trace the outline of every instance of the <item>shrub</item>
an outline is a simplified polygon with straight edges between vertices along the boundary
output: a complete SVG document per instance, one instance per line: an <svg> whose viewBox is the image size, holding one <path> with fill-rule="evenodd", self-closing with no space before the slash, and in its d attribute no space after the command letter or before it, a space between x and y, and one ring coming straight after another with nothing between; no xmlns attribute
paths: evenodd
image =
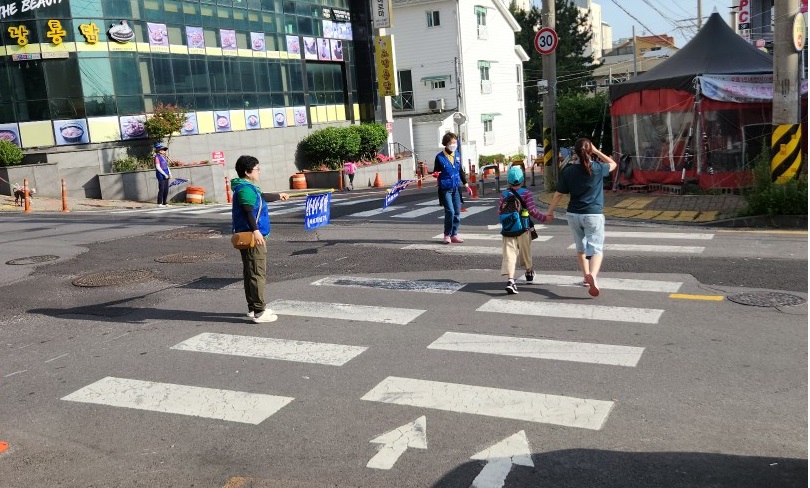
<svg viewBox="0 0 810 488"><path fill-rule="evenodd" d="M18 146L7 140L0 140L0 166L9 166L21 164L24 156L22 151Z"/></svg>
<svg viewBox="0 0 810 488"><path fill-rule="evenodd" d="M502 154L495 154L493 155L483 155L479 156L479 165L481 166L489 164L493 164L497 162L504 162L507 158Z"/></svg>
<svg viewBox="0 0 810 488"><path fill-rule="evenodd" d="M127 157L117 159L112 162L112 167L114 172L126 172L144 170L153 168L154 162L148 158L138 158L129 156Z"/></svg>
<svg viewBox="0 0 810 488"><path fill-rule="evenodd" d="M747 202L747 208L743 211L743 215L808 215L808 179L807 174L800 174L798 179L793 179L783 184L778 184L772 181L771 176L770 157L768 145L763 143L763 151L754 161L754 179L752 188L744 192L744 196Z"/></svg>
<svg viewBox="0 0 810 488"><path fill-rule="evenodd" d="M149 137L159 140L166 138L166 144L169 144L173 134L181 130L186 119L187 111L177 105L158 103L155 107L152 115L148 117L144 125Z"/></svg>
<svg viewBox="0 0 810 488"><path fill-rule="evenodd" d="M373 159L386 141L388 137L388 132L384 125L379 123L370 123L366 124L354 125L348 127L349 130L357 134L360 138L360 143L358 153L354 155L354 159Z"/></svg>
<svg viewBox="0 0 810 488"><path fill-rule="evenodd" d="M299 143L304 159L301 169L310 169L325 165L331 169L341 169L344 160L356 158L359 150L361 139L358 133L348 127L327 127L313 132Z"/></svg>

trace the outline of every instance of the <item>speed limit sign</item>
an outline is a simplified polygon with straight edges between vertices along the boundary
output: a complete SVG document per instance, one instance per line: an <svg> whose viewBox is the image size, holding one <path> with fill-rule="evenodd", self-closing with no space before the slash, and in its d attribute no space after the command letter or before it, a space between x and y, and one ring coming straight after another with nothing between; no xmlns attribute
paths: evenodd
<svg viewBox="0 0 810 488"><path fill-rule="evenodd" d="M534 41L534 48L541 54L546 55L552 53L556 48L558 44L558 37L553 28L545 27L539 30L536 35Z"/></svg>

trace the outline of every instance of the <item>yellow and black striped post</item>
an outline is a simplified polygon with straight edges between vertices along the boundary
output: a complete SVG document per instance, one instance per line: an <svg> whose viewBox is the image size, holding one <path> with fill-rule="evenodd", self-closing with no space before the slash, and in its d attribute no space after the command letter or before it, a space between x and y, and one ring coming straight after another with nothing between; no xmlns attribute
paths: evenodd
<svg viewBox="0 0 810 488"><path fill-rule="evenodd" d="M553 162L552 136L551 132L551 128L546 127L543 131L543 150L544 148L543 162L545 166L550 166Z"/></svg>
<svg viewBox="0 0 810 488"><path fill-rule="evenodd" d="M802 124L784 124L780 125L774 125L771 140L771 177L772 181L778 184L782 184L786 183L792 179L798 178L802 160L801 148L802 128Z"/></svg>

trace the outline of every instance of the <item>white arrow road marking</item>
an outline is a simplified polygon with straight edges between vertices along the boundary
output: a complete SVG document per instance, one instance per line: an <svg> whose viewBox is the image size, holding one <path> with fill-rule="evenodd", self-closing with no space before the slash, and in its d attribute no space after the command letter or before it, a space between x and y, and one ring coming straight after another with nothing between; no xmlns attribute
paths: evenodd
<svg viewBox="0 0 810 488"><path fill-rule="evenodd" d="M443 336L426 347L430 349L480 353L532 358L635 367L640 359L645 348L626 346L550 340L505 336L446 332Z"/></svg>
<svg viewBox="0 0 810 488"><path fill-rule="evenodd" d="M283 300L276 300L266 305L277 314L308 317L314 317L334 319L389 323L405 325L419 317L425 310L388 307L381 307L349 304L307 301Z"/></svg>
<svg viewBox="0 0 810 488"><path fill-rule="evenodd" d="M290 397L163 383L111 377L106 377L62 398L63 400L193 416L245 423L257 425L294 400Z"/></svg>
<svg viewBox="0 0 810 488"><path fill-rule="evenodd" d="M551 317L638 323L657 324L664 310L627 307L571 304L555 302L526 302L504 299L491 299L475 310L479 312L488 312Z"/></svg>
<svg viewBox="0 0 810 488"><path fill-rule="evenodd" d="M414 421L383 434L369 442L382 445L378 453L373 456L367 464L367 467L377 469L390 469L396 463L399 458L408 448L427 449L426 428L426 417L422 416Z"/></svg>
<svg viewBox="0 0 810 488"><path fill-rule="evenodd" d="M702 253L706 248L702 246L679 246L659 245L623 244L604 244L604 249L614 251L643 252L679 253L688 254L697 254ZM576 248L573 244L567 248L572 250Z"/></svg>
<svg viewBox="0 0 810 488"><path fill-rule="evenodd" d="M463 413L596 430L601 430L614 404L612 401L585 399L555 395L416 379L391 376L383 380L361 398L362 400L411 406Z"/></svg>
<svg viewBox="0 0 810 488"><path fill-rule="evenodd" d="M422 280L411 280L385 279L343 276L330 276L311 283L312 285L321 286L338 286L373 289L379 289L446 294L451 294L463 288L466 284L453 282Z"/></svg>
<svg viewBox="0 0 810 488"><path fill-rule="evenodd" d="M530 467L534 467L529 444L524 431L522 430L515 434L484 450L474 455L469 459L486 461L486 465L473 481L471 488L499 488L503 487L513 464Z"/></svg>
<svg viewBox="0 0 810 488"><path fill-rule="evenodd" d="M341 366L365 351L367 347L302 341L212 333L203 333L198 335L171 347L171 349L189 351L289 361L337 366Z"/></svg>

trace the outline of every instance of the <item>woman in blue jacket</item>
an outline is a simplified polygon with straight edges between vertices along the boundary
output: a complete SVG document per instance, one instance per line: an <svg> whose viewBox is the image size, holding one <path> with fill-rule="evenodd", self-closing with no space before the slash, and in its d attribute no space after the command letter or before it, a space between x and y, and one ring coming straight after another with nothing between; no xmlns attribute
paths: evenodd
<svg viewBox="0 0 810 488"><path fill-rule="evenodd" d="M457 135L449 131L442 137L442 144L445 149L436 155L433 173L438 179L439 199L445 211L444 228L444 244L464 242L458 234L460 222L461 202L462 204L461 187L469 188L464 170L461 163L461 156L458 150Z"/></svg>

